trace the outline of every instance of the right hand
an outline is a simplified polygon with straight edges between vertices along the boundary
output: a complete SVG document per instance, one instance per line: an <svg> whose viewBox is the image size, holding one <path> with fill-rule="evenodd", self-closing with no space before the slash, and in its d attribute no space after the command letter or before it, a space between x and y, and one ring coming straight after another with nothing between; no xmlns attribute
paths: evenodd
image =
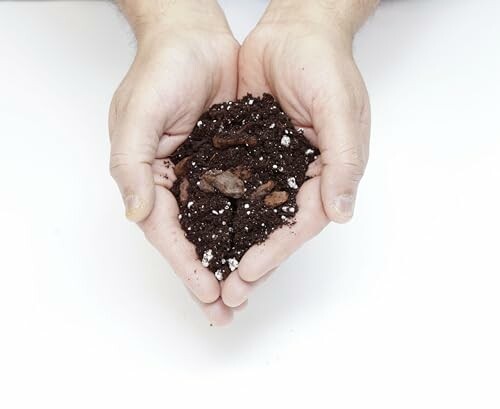
<svg viewBox="0 0 500 409"><path fill-rule="evenodd" d="M185 237L177 218L179 211L176 200L169 190L175 177L171 173L168 179L163 176L169 173L163 165L167 157L186 139L202 113L214 103L236 98L238 44L231 33L221 9L214 2L204 10L187 8L180 14L166 12L164 17L153 18L153 22L134 28L138 44L136 57L129 71L115 93L111 103L109 118L109 128L111 143L110 169L113 177L117 183L125 204L127 219L138 223L147 238L167 260L206 313L211 323L221 325L231 321L232 310L220 300L221 287L214 274L202 266L196 255L194 246Z"/></svg>

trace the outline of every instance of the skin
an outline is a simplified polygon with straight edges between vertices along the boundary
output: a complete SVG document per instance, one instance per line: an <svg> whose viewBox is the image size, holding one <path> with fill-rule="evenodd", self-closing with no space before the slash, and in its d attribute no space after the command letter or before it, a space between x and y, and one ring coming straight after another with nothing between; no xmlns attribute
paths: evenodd
<svg viewBox="0 0 500 409"><path fill-rule="evenodd" d="M109 117L109 128L111 143L110 170L119 187L125 204L127 218L138 224L151 244L163 255L203 309L212 324L223 325L231 321L233 311L221 301L221 285L209 270L203 267L196 256L194 247L185 237L177 218L179 211L175 198L168 189L174 180L161 177L167 172L158 159L167 157L186 139L201 114L212 104L235 98L237 87L237 59L239 47L230 30L223 14L216 2L185 0L181 3L128 1L120 2L123 11L135 33L137 40L137 52L134 62L113 97Z"/></svg>
<svg viewBox="0 0 500 409"><path fill-rule="evenodd" d="M251 291L305 242L317 234L331 221L343 223L352 217L357 190L368 159L370 112L367 92L352 56L352 40L355 32L376 7L376 0L315 0L308 2L300 0L272 0L261 20L240 49L217 2L209 0L157 1L118 1L137 38L137 55L129 71L116 92L111 103L109 123L111 143L111 172L119 187L125 204L127 217L141 227L146 237L166 259L214 325L225 325L231 321L234 310L244 307ZM275 96L296 125L305 129L306 137L321 150L321 157L309 170L311 179L302 186L297 199L300 208L295 226L275 231L263 245L252 247L242 259L238 268L221 284L197 259L194 247L185 237L177 218L179 211L175 198L168 190L176 179L166 158L186 139L201 114L212 104L244 96L248 91L257 96L267 91Z"/></svg>
<svg viewBox="0 0 500 409"><path fill-rule="evenodd" d="M368 94L352 55L352 42L355 31L375 7L377 2L361 2L354 8L352 2L326 1L319 2L285 1L271 1L263 18L242 45L239 57L239 73L238 96L242 96L249 92L256 94L267 92L273 94L297 127L302 127L311 143L319 148L321 153L320 161L309 173L316 176L301 187L297 200L299 209L294 227L278 229L261 245L252 247L243 257L237 270L228 277L222 293L223 301L230 306L237 306L246 301L250 292L270 271L275 269L304 243L316 235L331 221L344 223L352 218L358 185L362 177L368 160L370 125L370 108Z"/></svg>

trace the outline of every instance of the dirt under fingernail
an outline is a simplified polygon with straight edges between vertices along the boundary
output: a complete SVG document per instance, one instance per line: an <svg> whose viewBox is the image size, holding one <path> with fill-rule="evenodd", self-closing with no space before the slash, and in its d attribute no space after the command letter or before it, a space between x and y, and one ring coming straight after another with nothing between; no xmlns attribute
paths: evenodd
<svg viewBox="0 0 500 409"><path fill-rule="evenodd" d="M309 164L315 160L320 153L305 138L302 130L295 128L290 119L271 95L265 93L261 99L248 95L240 100L216 104L203 114L189 137L171 156L178 178L172 189L180 208L180 222L188 240L195 245L197 254L203 265L209 268L220 281L236 269L244 253L253 245L262 243L274 231L284 225L293 225L298 208L296 198L300 186L307 180L306 173Z"/></svg>

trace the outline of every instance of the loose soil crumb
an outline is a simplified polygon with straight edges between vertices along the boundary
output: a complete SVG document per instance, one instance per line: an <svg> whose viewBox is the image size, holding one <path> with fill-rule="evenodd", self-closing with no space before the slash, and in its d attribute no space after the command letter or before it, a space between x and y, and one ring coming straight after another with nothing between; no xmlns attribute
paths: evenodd
<svg viewBox="0 0 500 409"><path fill-rule="evenodd" d="M301 185L307 180L306 173L309 164L314 161L319 153L306 139L301 129L297 130L274 98L266 93L261 99L248 95L240 100L215 105L202 115L189 137L171 156L177 178L172 190L179 204L180 212L179 219L188 239L195 245L197 254L204 266L209 268L220 281L236 269L244 253L253 245L261 243L278 227L294 224L294 216L299 210L296 201L296 196Z"/></svg>

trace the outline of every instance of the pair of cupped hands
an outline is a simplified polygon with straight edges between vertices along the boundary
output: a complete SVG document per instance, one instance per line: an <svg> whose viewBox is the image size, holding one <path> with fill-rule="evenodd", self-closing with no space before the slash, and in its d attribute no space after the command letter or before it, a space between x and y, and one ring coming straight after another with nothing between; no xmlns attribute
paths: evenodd
<svg viewBox="0 0 500 409"><path fill-rule="evenodd" d="M358 185L368 160L370 117L368 94L352 56L352 40L356 30L369 12L326 7L323 2L272 1L261 20L241 46L234 38L223 13L216 1L186 0L182 2L167 2L158 10L144 8L137 12L125 3L123 10L137 37L137 53L133 64L113 97L109 119L111 143L111 172L119 187L125 204L127 217L138 224L154 247L163 255L214 325L223 325L231 322L234 311L244 307L252 290L306 241L316 235L331 221L342 223L352 218ZM240 260L239 267L222 283L198 259L193 244L186 239L178 220L179 208L171 192L172 178L166 179L165 161L188 136L202 113L213 104L235 99L250 93L257 96L265 92L273 94L297 127L303 128L306 136L321 152L315 175L302 186L297 198L299 209L294 226L277 229L264 244L253 246Z"/></svg>

